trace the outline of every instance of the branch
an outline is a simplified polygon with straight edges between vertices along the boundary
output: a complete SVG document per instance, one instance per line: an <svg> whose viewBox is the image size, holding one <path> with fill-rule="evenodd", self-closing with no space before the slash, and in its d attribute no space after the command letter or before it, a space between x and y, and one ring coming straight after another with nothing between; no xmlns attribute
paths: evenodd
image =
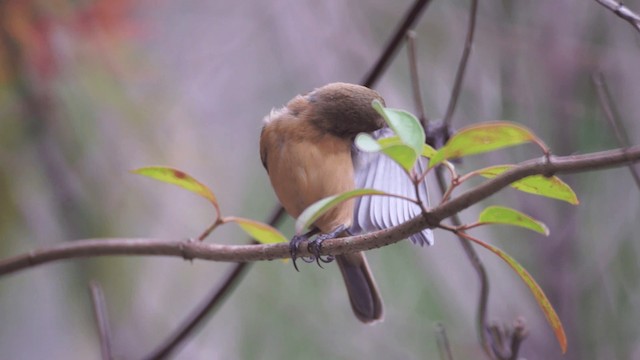
<svg viewBox="0 0 640 360"><path fill-rule="evenodd" d="M438 226L441 221L487 198L512 183L526 177L534 175L549 175L559 173L575 173L621 166L633 162L640 161L640 144L626 149L618 149L580 155L534 159L520 163L510 170L467 191L450 201L440 205L429 212L400 225L372 233L328 240L323 243L322 255L337 255L379 248L398 242L424 229ZM62 244L46 249L36 250L0 261L0 276L41 264L58 260L83 257L125 255L170 256L182 257L187 260L197 259L233 262L248 262L286 258L290 256L288 243L249 245L234 245L212 244L189 240L178 241L174 240L126 238L80 240ZM310 256L306 244L300 246L299 256Z"/></svg>
<svg viewBox="0 0 640 360"><path fill-rule="evenodd" d="M100 285L96 281L92 281L89 286L89 288L92 300L94 315L99 333L101 348L101 359L106 360L113 359L111 348L111 334L105 302L103 292Z"/></svg>
<svg viewBox="0 0 640 360"><path fill-rule="evenodd" d="M598 72L593 77L597 92L599 101L605 116L611 127L616 137L619 146L624 147L628 147L630 144L626 129L620 120L615 116L614 105L602 72ZM635 182L638 189L640 189L640 176L633 165L629 163L628 168Z"/></svg>
<svg viewBox="0 0 640 360"><path fill-rule="evenodd" d="M458 240L466 255L478 276L480 287L476 319L476 328L481 346L485 352L491 357L490 350L485 331L487 315L487 309L489 293L489 280L486 270L475 249L469 240L457 234ZM443 172L443 167L439 166L436 170L436 178L443 197L446 195L446 184ZM450 218L451 223L456 227L462 226L462 222L457 213Z"/></svg>
<svg viewBox="0 0 640 360"><path fill-rule="evenodd" d="M398 50L400 44L405 35L415 24L420 17L421 13L424 11L431 1L432 0L417 0L412 7L407 13L405 17L386 46L384 51L377 60L375 65L365 77L361 84L367 87L372 87L380 77L381 73L387 68L391 60Z"/></svg>
<svg viewBox="0 0 640 360"><path fill-rule="evenodd" d="M614 0L595 0L599 3L613 12L619 17L623 19L632 25L636 30L640 32L640 15L632 11L621 3Z"/></svg>
<svg viewBox="0 0 640 360"><path fill-rule="evenodd" d="M463 80L469 58L472 50L475 30L475 26L477 14L478 0L472 0L468 23L467 33L462 57L461 57L450 99L443 122L446 127L450 126L460 93Z"/></svg>

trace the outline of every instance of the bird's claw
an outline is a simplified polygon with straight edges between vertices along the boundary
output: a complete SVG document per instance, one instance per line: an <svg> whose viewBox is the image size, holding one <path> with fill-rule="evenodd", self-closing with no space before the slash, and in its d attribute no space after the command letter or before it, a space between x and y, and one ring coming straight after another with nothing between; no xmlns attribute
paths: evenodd
<svg viewBox="0 0 640 360"><path fill-rule="evenodd" d="M315 240L308 243L308 251L313 254L315 260L319 267L323 268L322 263L331 263L334 259L333 255L328 255L323 258L321 254L322 244L325 240L330 239L336 237L332 234L322 234L317 236Z"/></svg>
<svg viewBox="0 0 640 360"><path fill-rule="evenodd" d="M321 263L331 263L335 258L331 255L321 256L322 244L325 240L336 238L337 235L345 231L345 226L341 225L332 232L318 235L313 241L308 241L307 249L312 255L309 257L302 257L302 261L309 263L315 261L319 267L323 268ZM295 269L299 271L296 263L298 250L301 242L306 241L312 236L320 231L316 228L315 228L305 234L299 235L295 235L290 242L290 254Z"/></svg>
<svg viewBox="0 0 640 360"><path fill-rule="evenodd" d="M299 248L301 242L308 240L308 235L304 234L305 235L295 235L290 242L290 253L294 268L299 271L297 266L296 261L298 257L297 255ZM300 257L304 262L309 263L315 261L315 257Z"/></svg>

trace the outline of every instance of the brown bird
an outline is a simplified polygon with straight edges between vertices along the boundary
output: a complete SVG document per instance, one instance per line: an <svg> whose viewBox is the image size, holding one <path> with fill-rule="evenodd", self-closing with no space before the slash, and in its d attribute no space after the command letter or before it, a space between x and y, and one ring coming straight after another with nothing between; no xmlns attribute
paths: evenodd
<svg viewBox="0 0 640 360"><path fill-rule="evenodd" d="M378 100L384 104L383 98L375 91L362 86L344 83L331 83L307 94L294 97L285 107L275 110L265 117L260 142L261 159L267 171L276 194L288 214L295 218L310 205L325 197L366 186L407 196L415 196L415 188L401 168L386 156L359 152L353 143L357 134L362 132L371 133L376 137L388 136L393 133L386 127L383 119L372 107L373 100ZM421 210L413 204L396 198L384 197L364 197L357 200L343 202L318 219L314 224L316 230L323 233L322 238L346 236L350 234L381 229L399 224L419 214ZM336 256L347 289L352 308L357 318L366 323L370 323L383 319L382 301L363 252ZM430 229L411 236L412 241L422 244L434 242ZM427 201L426 186L421 186L420 195ZM294 251L300 238L295 236L292 245ZM425 166L419 161L419 167Z"/></svg>

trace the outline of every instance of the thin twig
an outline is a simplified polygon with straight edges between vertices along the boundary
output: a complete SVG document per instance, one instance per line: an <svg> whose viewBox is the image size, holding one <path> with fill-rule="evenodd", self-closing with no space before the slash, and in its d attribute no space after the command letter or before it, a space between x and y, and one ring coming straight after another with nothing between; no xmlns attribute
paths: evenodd
<svg viewBox="0 0 640 360"><path fill-rule="evenodd" d="M528 336L528 332L524 318L520 317L515 320L512 336L511 337L510 352L511 352L509 360L517 360L521 344L524 339Z"/></svg>
<svg viewBox="0 0 640 360"><path fill-rule="evenodd" d="M453 360L453 357L448 338L445 327L440 323L436 323L436 334L437 344L441 360Z"/></svg>
<svg viewBox="0 0 640 360"><path fill-rule="evenodd" d="M217 286L213 288L202 303L191 311L185 319L180 325L168 338L149 354L144 358L149 359L155 359L164 358L172 352L197 329L202 326L203 322L213 314L215 309L218 309L223 301L227 298L231 291L236 287L247 272L252 264L248 262L234 264ZM278 206L271 215L268 221L270 225L275 226L284 218L285 213L282 207ZM254 240L252 244L256 245L259 243Z"/></svg>
<svg viewBox="0 0 640 360"><path fill-rule="evenodd" d="M529 176L538 175L584 172L622 166L632 162L640 162L640 144L624 149L618 149L579 155L550 157L548 161L544 157L523 162L514 166L509 170L470 189L449 201L434 208L426 214L422 214L398 226L366 234L327 240L323 244L321 255L338 255L382 247L402 240L425 229L438 226L440 222L477 203L491 196L514 182ZM101 256L128 255L172 256L190 260L195 259L235 262L245 262L289 258L289 243L250 245L228 245L187 240L143 239L119 238L121 239L92 239L67 242L44 249L36 250L0 261L0 275L4 275L41 264L64 259ZM299 256L312 256L304 242L300 244Z"/></svg>
<svg viewBox="0 0 640 360"><path fill-rule="evenodd" d="M418 114L418 118L424 129L426 129L429 121L425 113L424 105L422 99L422 94L420 86L420 80L418 71L415 40L416 36L415 31L411 30L406 34L409 66L411 76L412 90L416 113Z"/></svg>
<svg viewBox="0 0 640 360"><path fill-rule="evenodd" d="M445 128L449 128L455 111L466 69L473 45L477 13L478 1L476 0L471 0L471 6L469 16L467 32L464 49L458 68L449 103L443 121Z"/></svg>
<svg viewBox="0 0 640 360"><path fill-rule="evenodd" d="M468 240L458 235L457 237L467 257L472 265L478 276L480 287L477 309L476 322L476 328L481 346L490 358L492 357L486 335L484 330L487 316L487 309L489 290L489 282L486 270L476 251ZM444 177L442 165L436 168L436 176L441 193L446 195L447 187ZM454 214L450 220L454 227L460 227L462 222L457 214Z"/></svg>
<svg viewBox="0 0 640 360"><path fill-rule="evenodd" d="M455 80L448 106L440 128L442 140L435 143L443 143L447 140L449 131L457 105L466 69L473 45L478 4L478 0L471 0L471 4L464 49L457 71ZM457 236L460 244L478 276L480 287L476 319L476 328L481 346L487 355L492 359L493 356L485 334L485 327L487 315L487 309L489 290L489 280L484 266L477 253L469 241L461 236ZM443 203L452 194L447 188L442 166L437 166L436 176L440 190L443 195ZM460 227L462 223L458 215L454 214L451 218L451 223L456 227ZM452 191L454 186L450 186Z"/></svg>
<svg viewBox="0 0 640 360"><path fill-rule="evenodd" d="M594 74L593 78L597 91L599 101L605 115L605 116L613 130L618 142L621 147L629 147L630 142L623 124L615 115L614 106L610 93L602 72ZM629 164L628 168L635 182L638 189L640 189L640 176L633 164Z"/></svg>
<svg viewBox="0 0 640 360"><path fill-rule="evenodd" d="M103 292L101 287L97 281L90 281L89 288L91 296L94 316L99 333L101 349L101 358L104 360L108 360L113 359L111 348L111 334L108 317Z"/></svg>
<svg viewBox="0 0 640 360"><path fill-rule="evenodd" d="M614 13L619 17L623 19L633 26L640 33L640 15L632 11L620 2L613 0L595 0L599 3L610 10Z"/></svg>
<svg viewBox="0 0 640 360"><path fill-rule="evenodd" d="M147 359L161 359L165 358L172 352L197 328L202 324L205 319L212 315L217 307L239 282L239 280L247 271L251 263L237 263L225 276L224 280L218 287L213 289L204 302L195 308L170 337L157 348L144 358Z"/></svg>
<svg viewBox="0 0 640 360"><path fill-rule="evenodd" d="M367 87L373 87L388 66L395 54L396 54L403 39L408 30L413 28L423 12L432 0L417 0L412 7L407 13L391 39L387 44L384 51L377 60L374 66L364 78L361 84Z"/></svg>

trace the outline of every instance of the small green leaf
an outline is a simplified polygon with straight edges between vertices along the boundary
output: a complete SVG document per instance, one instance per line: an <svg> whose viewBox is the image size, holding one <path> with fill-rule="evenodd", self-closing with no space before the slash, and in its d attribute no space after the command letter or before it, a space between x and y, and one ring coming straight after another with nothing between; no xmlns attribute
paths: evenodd
<svg viewBox="0 0 640 360"><path fill-rule="evenodd" d="M411 114L403 110L386 108L377 100L374 100L372 104L374 108L385 120L391 129L399 136L403 143L413 148L416 153L421 154L425 141L425 133L419 121Z"/></svg>
<svg viewBox="0 0 640 360"><path fill-rule="evenodd" d="M398 145L394 145L383 148L382 152L388 156L401 166L409 174L416 162L418 155L412 148L403 144Z"/></svg>
<svg viewBox="0 0 640 360"><path fill-rule="evenodd" d="M398 145L403 145L404 143L397 135L393 135L395 136L386 137L378 139L378 143L383 147Z"/></svg>
<svg viewBox="0 0 640 360"><path fill-rule="evenodd" d="M359 133L355 139L355 143L358 148L363 151L368 152L377 152L383 149L380 143L368 133Z"/></svg>
<svg viewBox="0 0 640 360"><path fill-rule="evenodd" d="M579 201L575 193L570 186L555 176L547 177L540 175L534 175L521 179L509 185L521 191L533 194L565 201L574 205L578 205ZM498 165L478 170L475 172L487 178L493 178L513 167L513 165Z"/></svg>
<svg viewBox="0 0 640 360"><path fill-rule="evenodd" d="M211 190L205 185L183 171L171 167L155 166L149 166L130 171L133 173L145 176L163 182L177 185L187 190L197 194L207 199L217 207L217 199Z"/></svg>
<svg viewBox="0 0 640 360"><path fill-rule="evenodd" d="M383 148L390 146L404 144L401 139L397 136L392 136L390 137L382 138L377 140L379 145ZM425 143L422 147L421 156L427 157L431 157L435 155L437 151L429 145Z"/></svg>
<svg viewBox="0 0 640 360"><path fill-rule="evenodd" d="M566 353L567 347L567 339L561 322L553 307L541 288L532 277L516 260L500 249L470 236L464 236L468 239L489 250L505 261L511 268L515 270L528 287L533 294L555 334L563 353Z"/></svg>
<svg viewBox="0 0 640 360"><path fill-rule="evenodd" d="M295 226L297 234L301 234L304 229L311 227L314 222L327 212L337 205L352 198L367 195L387 195L385 192L373 189L358 189L331 196L324 198L314 203L305 209L296 220L296 224Z"/></svg>
<svg viewBox="0 0 640 360"><path fill-rule="evenodd" d="M478 220L479 223L501 224L517 226L529 229L548 236L549 235L549 231L545 224L521 212L507 207L499 206L489 206L480 213Z"/></svg>
<svg viewBox="0 0 640 360"><path fill-rule="evenodd" d="M423 147L421 154L424 157L431 158L436 155L437 151L434 148L427 144L424 144Z"/></svg>
<svg viewBox="0 0 640 360"><path fill-rule="evenodd" d="M237 223L243 231L260 243L267 244L283 242L287 242L288 240L285 236L276 229L269 225L256 221L244 218L236 217L226 217L224 221Z"/></svg>
<svg viewBox="0 0 640 360"><path fill-rule="evenodd" d="M430 160L429 166L432 167L447 159L457 158L465 156L488 152L533 141L537 141L537 137L528 129L514 123L499 121L482 123L463 128L453 136L449 140Z"/></svg>
<svg viewBox="0 0 640 360"><path fill-rule="evenodd" d="M383 138L377 140L368 134L364 133L359 133L355 140L356 146L361 150L367 152L382 152L388 156L397 163L408 173L410 173L419 155L410 147L402 142L398 136Z"/></svg>

